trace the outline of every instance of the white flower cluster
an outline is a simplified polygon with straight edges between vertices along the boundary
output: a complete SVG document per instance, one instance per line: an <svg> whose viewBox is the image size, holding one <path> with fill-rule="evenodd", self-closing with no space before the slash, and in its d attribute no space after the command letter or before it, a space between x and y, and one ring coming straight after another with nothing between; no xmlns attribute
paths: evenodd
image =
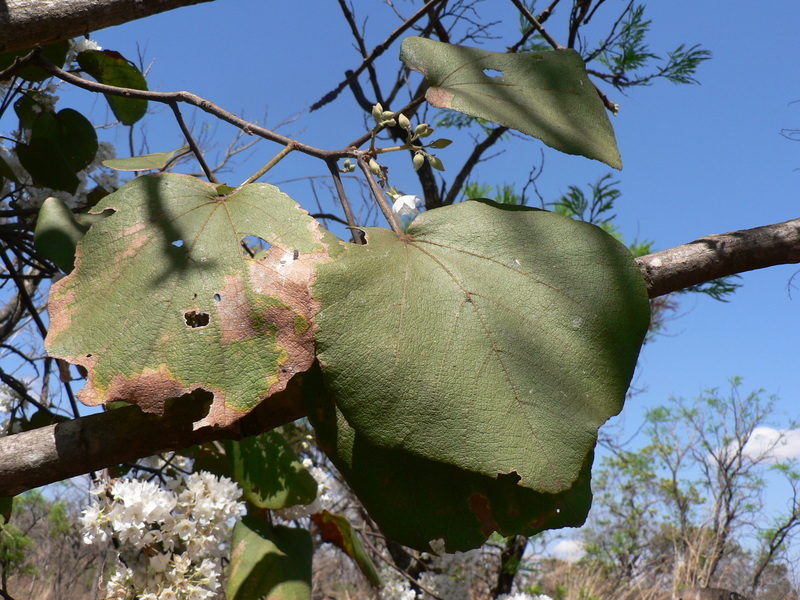
<svg viewBox="0 0 800 600"><path fill-rule="evenodd" d="M229 479L200 471L184 479L169 481L165 490L156 483L130 479L117 480L108 485L98 485L92 489L93 499L81 517L85 543L106 543L113 538L117 543L117 569L107 584L107 599L124 600L206 600L220 597L222 562L230 553L229 542L234 521L245 512L244 504L238 500L242 493L240 488Z"/></svg>
<svg viewBox="0 0 800 600"><path fill-rule="evenodd" d="M307 505L296 505L273 511L276 516L287 521L295 520L306 517L321 511L332 507L334 500L331 485L331 476L319 467L314 465L311 459L307 458L303 460L303 465L310 473L314 478L318 485L317 494L315 500L311 503Z"/></svg>

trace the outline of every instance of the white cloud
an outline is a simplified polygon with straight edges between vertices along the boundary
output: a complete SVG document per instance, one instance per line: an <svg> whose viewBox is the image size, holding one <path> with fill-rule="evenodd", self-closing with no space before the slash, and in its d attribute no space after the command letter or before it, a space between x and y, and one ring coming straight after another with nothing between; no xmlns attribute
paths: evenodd
<svg viewBox="0 0 800 600"><path fill-rule="evenodd" d="M556 558L568 562L575 562L584 556L585 552L584 545L581 541L575 540L561 540L551 549L551 555Z"/></svg>
<svg viewBox="0 0 800 600"><path fill-rule="evenodd" d="M775 462L795 458L800 458L800 429L779 430L769 427L756 427L744 448L744 453L753 460L765 459L770 462Z"/></svg>

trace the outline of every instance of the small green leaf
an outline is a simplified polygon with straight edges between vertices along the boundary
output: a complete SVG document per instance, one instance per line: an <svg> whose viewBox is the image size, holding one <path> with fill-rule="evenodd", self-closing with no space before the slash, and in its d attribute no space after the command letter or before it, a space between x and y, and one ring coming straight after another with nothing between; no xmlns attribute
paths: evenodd
<svg viewBox="0 0 800 600"><path fill-rule="evenodd" d="M59 67L63 66L69 49L69 40L64 40L45 46L42 50L42 56L54 64ZM50 73L39 67L31 65L16 73L18 76L30 82L40 82L51 77ZM8 52L0 54L0 71L10 67L17 57L23 57L30 53L31 49Z"/></svg>
<svg viewBox="0 0 800 600"><path fill-rule="evenodd" d="M38 251L46 258L52 261L66 273L70 272L74 266L75 248L85 234L89 227L78 222L72 212L63 201L55 197L50 197L45 200L39 212L34 235L34 243Z"/></svg>
<svg viewBox="0 0 800 600"><path fill-rule="evenodd" d="M253 600L264 597L274 600L310 600L313 547L311 535L307 530L282 526L272 527L267 519L248 515L235 524L232 542L232 553L227 582L226 595L230 600Z"/></svg>
<svg viewBox="0 0 800 600"><path fill-rule="evenodd" d="M512 128L537 138L557 150L599 160L619 170L622 166L612 127L603 105L586 73L584 62L575 50L569 49L522 54L489 52L481 49L455 45L417 37L408 37L402 41L401 59L408 67L425 75L430 84L425 98L436 108L446 108Z"/></svg>
<svg viewBox="0 0 800 600"><path fill-rule="evenodd" d="M236 188L225 184L221 184L216 187L217 193L221 196L229 194L237 190Z"/></svg>
<svg viewBox="0 0 800 600"><path fill-rule="evenodd" d="M104 50L86 50L78 54L77 61L81 68L99 82L104 84L136 90L148 90L146 81L140 70L133 64L116 51ZM106 98L115 116L125 125L131 126L138 121L147 113L147 100L123 97L106 94Z"/></svg>
<svg viewBox="0 0 800 600"><path fill-rule="evenodd" d="M323 541L333 543L342 550L352 559L367 578L375 586L380 588L383 584L372 560L366 551L357 533L352 527L348 519L344 516L331 513L327 509L313 515L312 518L320 531Z"/></svg>
<svg viewBox="0 0 800 600"><path fill-rule="evenodd" d="M300 504L310 504L317 496L317 482L299 460L292 449L280 433L271 431L255 437L246 438L240 441L225 441L226 453L233 464L233 478L243 490L245 500L256 507L266 509L277 509Z"/></svg>
<svg viewBox="0 0 800 600"><path fill-rule="evenodd" d="M126 158L109 159L102 161L103 165L110 168L121 171L136 171L163 170L176 155L186 152L190 147L184 146L171 152L159 153L154 153Z"/></svg>

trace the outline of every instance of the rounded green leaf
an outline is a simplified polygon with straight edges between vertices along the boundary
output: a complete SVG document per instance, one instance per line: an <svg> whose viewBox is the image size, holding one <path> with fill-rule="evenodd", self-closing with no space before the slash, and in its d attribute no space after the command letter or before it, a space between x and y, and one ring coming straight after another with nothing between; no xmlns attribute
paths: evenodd
<svg viewBox="0 0 800 600"><path fill-rule="evenodd" d="M587 455L595 445L598 427L620 411L649 322L649 306L644 281L629 250L601 229L551 212L499 205L490 201L470 201L421 214L402 237L384 229L366 228L367 245L349 245L336 260L319 266L313 293L323 306L317 316L317 348L327 387L348 424L368 444L493 478L506 475L518 478L520 486L551 495L570 489L581 475Z"/></svg>
<svg viewBox="0 0 800 600"><path fill-rule="evenodd" d="M30 144L17 144L16 151L21 164L30 174L36 185L75 193L80 182L76 174L87 166L94 158L98 149L97 135L91 123L80 113L72 109L63 109L57 113L45 112L38 115L32 124Z"/></svg>
<svg viewBox="0 0 800 600"><path fill-rule="evenodd" d="M412 36L403 40L400 59L410 68L424 74L430 85L426 93L427 102L438 108L446 108L512 128L542 140L546 144L560 151L599 160L619 170L622 166L612 127L600 98L587 75L583 61L575 50L569 49L530 53L499 53Z"/></svg>
<svg viewBox="0 0 800 600"><path fill-rule="evenodd" d="M93 226L78 244L74 271L52 287L49 304L51 326L46 343L51 354L86 368L90 375L78 397L89 406L116 400L133 401L149 412L163 412L164 401L202 387L215 396L209 413L198 425L230 424L264 398L283 389L294 374L308 368L314 358L311 319L315 310L309 288L315 262L327 256L318 224L291 199L270 184L252 184L224 197L217 194L215 186L188 176L168 174L139 177L103 199L92 212L117 211ZM258 236L270 247L263 259L254 259L240 247L247 236Z"/></svg>
<svg viewBox="0 0 800 600"><path fill-rule="evenodd" d="M147 83L142 73L137 67L118 52L109 50L86 50L78 54L77 61L81 68L99 82L108 85L138 90L148 90ZM147 113L147 100L105 94L106 98L113 113L122 124L130 126L137 122Z"/></svg>

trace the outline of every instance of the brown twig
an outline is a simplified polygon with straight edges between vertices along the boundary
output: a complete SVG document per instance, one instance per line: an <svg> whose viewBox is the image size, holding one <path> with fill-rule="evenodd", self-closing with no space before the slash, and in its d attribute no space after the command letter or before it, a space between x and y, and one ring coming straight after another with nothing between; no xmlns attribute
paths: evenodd
<svg viewBox="0 0 800 600"><path fill-rule="evenodd" d="M377 182L370 168L366 157L366 153L361 152L357 158L357 163L366 177L368 183L373 196L391 227L394 232L399 235L403 233L401 224L389 205L383 192Z"/></svg>
<svg viewBox="0 0 800 600"><path fill-rule="evenodd" d="M375 47L370 55L363 61L361 65L348 76L333 90L325 95L318 101L311 105L310 111L318 110L320 108L336 99L343 90L394 43L398 37L406 31L432 8L444 0L429 0L426 4L410 17L399 27L388 36L382 43Z"/></svg>
<svg viewBox="0 0 800 600"><path fill-rule="evenodd" d="M511 0L512 3L528 21L539 34L556 50L564 49L564 46L560 45L547 31L543 26L520 0Z"/></svg>

